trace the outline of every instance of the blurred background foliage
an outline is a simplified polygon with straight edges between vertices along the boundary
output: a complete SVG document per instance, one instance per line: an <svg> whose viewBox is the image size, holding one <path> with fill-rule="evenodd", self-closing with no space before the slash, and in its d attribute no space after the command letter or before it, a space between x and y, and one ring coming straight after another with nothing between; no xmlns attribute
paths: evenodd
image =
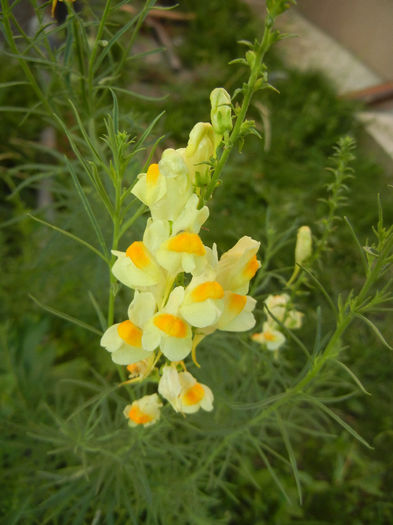
<svg viewBox="0 0 393 525"><path fill-rule="evenodd" d="M142 396L150 385L116 390L116 370L95 335L44 312L33 303L28 294L93 326L99 326L94 305L106 302L108 282L105 264L72 240L27 218L29 211L94 244L94 235L63 162L63 154L74 158L66 137L55 125L55 148L44 145L42 131L54 121L34 110L37 100L25 80L15 58L7 55L5 44L0 57L0 104L2 108L0 128L1 187L0 230L1 275L0 280L0 365L2 490L0 497L0 513L5 523L79 523L234 524L384 524L393 523L391 438L393 431L391 357L368 327L355 323L345 337L345 361L360 378L371 397L350 389L347 375L330 368L320 381L319 391L341 402L332 407L374 447L371 451L308 405L290 405L282 412L297 459L298 477L303 487L303 504L299 503L293 471L275 422L270 420L254 435L236 434L251 414L235 405L259 400L264 389L278 393L301 367L302 357L294 344L281 352L279 363L244 336L215 335L202 346L200 380L210 385L215 394L215 412L182 419L165 409L160 424L149 429L128 430L121 410L134 389ZM330 175L325 169L334 144L344 133L359 137L355 103L337 98L332 87L320 74L291 71L272 53L268 58L270 82L281 92L257 95L250 112L266 139L248 138L243 152L235 154L211 205L211 218L203 232L205 243L217 242L222 252L244 234L262 240L261 259L269 236L277 239L277 250L264 294L279 292L293 258L296 227L308 223L316 234L326 209L319 199L325 197ZM162 12L183 14L178 19L149 17L141 25L132 51L134 57L113 81L118 89L121 127L137 137L165 109L146 145L165 135L155 154L158 158L164 147L182 147L194 122L209 120L209 92L219 85L231 92L246 79L246 71L226 63L241 54L237 40L260 37L261 25L240 0L183 1L178 10ZM345 212L364 244L377 218L376 193L382 196L386 223L393 223L393 198L383 171L359 148ZM333 296L360 284L362 269L350 234L343 221L338 223L318 276ZM300 337L312 346L318 305L322 304L324 321L329 327L329 314L320 293L308 286L298 304L307 316ZM103 115L111 109L112 97L108 91L95 98L92 109L77 106L86 122L94 116L98 136L103 135ZM54 84L51 92L63 119L72 127L75 123L62 86ZM389 312L381 312L375 320L388 341L393 341ZM98 24L103 2L83 7L81 16ZM113 12L103 39L123 26L126 13ZM124 48L120 41L98 75L104 78ZM100 215L99 204L92 193L89 199L108 238L110 224ZM145 149L130 166L129 181L136 175L148 153ZM123 249L140 234L144 218L125 236ZM60 57L68 25L54 32ZM131 301L128 291L120 290L118 308ZM49 202L39 203L45 180ZM75 103L84 98L75 87ZM222 442L227 446L216 453Z"/></svg>

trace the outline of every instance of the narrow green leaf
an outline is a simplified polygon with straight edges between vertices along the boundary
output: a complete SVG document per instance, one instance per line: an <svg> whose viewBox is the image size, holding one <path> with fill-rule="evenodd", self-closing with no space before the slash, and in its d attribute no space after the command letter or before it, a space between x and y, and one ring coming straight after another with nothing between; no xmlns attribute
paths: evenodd
<svg viewBox="0 0 393 525"><path fill-rule="evenodd" d="M321 291L325 297L333 312L337 315L338 311L336 306L330 297L328 293L322 284L313 274L310 270L305 267L301 265L299 265L301 269L307 273L318 287Z"/></svg>
<svg viewBox="0 0 393 525"><path fill-rule="evenodd" d="M146 211L147 208L143 203L134 214L134 215L127 220L122 226L120 230L119 236L119 240L124 234L141 215Z"/></svg>
<svg viewBox="0 0 393 525"><path fill-rule="evenodd" d="M256 440L252 438L252 441L256 449L262 460L266 466L273 480L287 501L290 505L293 504L280 479L273 468L267 456L261 448Z"/></svg>
<svg viewBox="0 0 393 525"><path fill-rule="evenodd" d="M388 349L393 350L393 349L388 343L380 331L377 327L371 320L359 313L356 313L355 316L360 319L364 321L374 332L380 340Z"/></svg>
<svg viewBox="0 0 393 525"><path fill-rule="evenodd" d="M145 141L147 137L148 137L158 121L165 113L165 111L163 111L156 117L155 117L148 127L146 129L140 138L136 143L134 147L136 149L142 145Z"/></svg>
<svg viewBox="0 0 393 525"><path fill-rule="evenodd" d="M342 419L338 415L325 405L317 400L316 398L309 396L305 395L301 397L306 401L317 406L324 412L328 415L340 425L361 443L369 449L373 449L373 447L366 441L348 424Z"/></svg>
<svg viewBox="0 0 393 525"><path fill-rule="evenodd" d="M335 362L341 366L351 377L360 389L361 391L367 395L371 395L371 393L367 391L359 379L352 370L339 360L335 359L334 362Z"/></svg>
<svg viewBox="0 0 393 525"><path fill-rule="evenodd" d="M101 252L91 245L82 239L74 235L69 232L58 227L44 220L34 216L28 212L27 216L40 223L66 236L83 245L92 251L108 264L109 264L108 259Z"/></svg>
<svg viewBox="0 0 393 525"><path fill-rule="evenodd" d="M278 412L276 412L276 415L279 428L282 435L292 469L296 484L299 500L300 505L302 505L303 498L302 497L302 491L297 464L296 458L289 438L287 430Z"/></svg>
<svg viewBox="0 0 393 525"><path fill-rule="evenodd" d="M29 294L29 296L33 301L38 306L44 310L58 317L66 320L97 335L101 336L102 332L94 327L82 321L67 314L42 303L38 299L33 296Z"/></svg>
<svg viewBox="0 0 393 525"><path fill-rule="evenodd" d="M356 245L358 248L360 254L363 267L363 268L366 274L368 270L368 268L367 258L364 252L364 250L356 234L352 225L347 216L344 216L344 220L349 228Z"/></svg>
<svg viewBox="0 0 393 525"><path fill-rule="evenodd" d="M81 200L87 215L92 225L102 249L103 253L108 257L108 249L105 242L100 225L99 225L88 200L81 186L77 176L71 163L70 164L67 159L67 164L69 168L72 178L78 194Z"/></svg>
<svg viewBox="0 0 393 525"><path fill-rule="evenodd" d="M89 289L88 294L89 298L95 310L102 330L105 331L105 330L107 326L106 320L104 315L92 292Z"/></svg>

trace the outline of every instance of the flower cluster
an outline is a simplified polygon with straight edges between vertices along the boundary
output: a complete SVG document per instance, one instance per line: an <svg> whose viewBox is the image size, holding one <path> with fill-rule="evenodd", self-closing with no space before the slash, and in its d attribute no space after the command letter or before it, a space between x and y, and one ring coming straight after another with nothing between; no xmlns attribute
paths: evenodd
<svg viewBox="0 0 393 525"><path fill-rule="evenodd" d="M213 394L207 386L199 383L186 369L183 360L191 353L196 365L196 347L203 338L217 330L238 332L251 329L255 324L253 313L256 301L247 295L250 281L261 265L256 256L260 243L247 236L242 237L233 247L219 258L215 244L211 247L205 246L199 233L209 214L208 206L200 206L199 187L207 184L216 149L231 126L229 95L220 87L212 93L212 123L198 123L192 128L186 149L165 149L158 164L151 164L146 172L139 175L132 193L149 208L150 213L142 240L135 241L124 251L112 251L117 259L112 268L113 275L124 285L135 290L134 297L128 309L128 318L108 328L101 339L101 345L109 351L114 362L120 365L126 365L132 381L146 377L156 368L159 375L158 393L169 402L175 411L185 414L195 412L200 409L213 410ZM156 393L135 401L126 407L125 414L131 426L152 424L158 419L162 402ZM157 364L162 355L166 361L160 370Z"/></svg>
<svg viewBox="0 0 393 525"><path fill-rule="evenodd" d="M278 295L269 295L264 302L267 312L265 321L262 327L262 332L253 334L252 339L257 342L263 344L268 350L275 351L279 349L284 344L286 339L282 331L282 326L291 329L297 329L301 327L304 314L294 309L290 303L290 296L287 294L282 294Z"/></svg>

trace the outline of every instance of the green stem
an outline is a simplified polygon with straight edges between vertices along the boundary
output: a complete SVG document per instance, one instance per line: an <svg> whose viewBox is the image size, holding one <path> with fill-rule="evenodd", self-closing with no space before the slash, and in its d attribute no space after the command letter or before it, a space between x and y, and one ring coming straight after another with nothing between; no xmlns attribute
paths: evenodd
<svg viewBox="0 0 393 525"><path fill-rule="evenodd" d="M240 136L241 132L241 127L245 119L259 76L263 59L271 44L271 26L266 21L265 24L263 38L257 50L255 59L247 85L241 107L236 119L235 125L231 133L228 141L220 158L217 162L212 178L206 190L204 197L205 202L210 199L220 176L227 162L233 148Z"/></svg>

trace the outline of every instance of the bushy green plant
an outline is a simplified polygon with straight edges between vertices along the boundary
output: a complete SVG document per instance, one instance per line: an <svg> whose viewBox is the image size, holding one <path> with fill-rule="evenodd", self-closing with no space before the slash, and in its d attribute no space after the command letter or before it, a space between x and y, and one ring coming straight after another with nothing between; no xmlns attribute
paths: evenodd
<svg viewBox="0 0 393 525"><path fill-rule="evenodd" d="M2 295L9 298L3 313L1 343L4 354L1 382L4 405L3 460L6 483L1 508L7 522L54 523L283 523L303 518L302 502L312 515L320 491L328 489L326 480L316 481L303 465L311 463L307 456L318 455L321 470L329 469L329 456L336 460L331 498L341 492L348 446L361 473L366 469L359 446L368 446L351 414L363 414L358 395L367 391L350 366L366 325L376 337L369 343L386 342L375 323L390 313L393 229L384 225L381 205L375 230L360 242L350 221L339 221L353 163L353 141L347 137L339 141L326 179L312 191L305 192L301 177L293 193L291 168L307 161L307 150L299 151L297 145L308 146L322 130L323 114L319 90L314 96L314 118L307 121L308 128L295 129L288 150L295 152L281 165L272 155L261 156L265 174L261 181L248 168L247 144L253 152L262 147L254 123L245 119L252 98L259 89L271 90L262 58L279 34L272 27L273 20L288 2L270 0L263 39L245 43L247 51L240 63L248 72L248 79L232 98L233 129L226 128L217 151L201 164L206 172L194 184L201 204L214 202L206 236L210 243L219 237L228 249L236 237L250 233L262 241L262 267L252 285L252 294L258 298L258 331L267 319L286 339L286 346L272 353L245 334L218 332L202 342L197 356L202 368L187 364L189 370L214 391L215 411L183 417L165 405L160 420L150 427L129 429L122 414L125 404L156 390L157 374L136 385L120 386L113 363L99 346L99 335L116 319L121 319L130 300L129 291L120 288L110 270L115 259L110 252L141 238L146 208L131 196L138 172L145 172L162 140L154 136L155 117L143 132L143 116L135 107L133 120L125 116L118 86L111 77L122 79L132 43L153 2L148 2L126 27L119 20L119 6L107 1L100 19L87 10L87 22L71 10L64 24L49 31L66 34L65 44L51 51L45 31L16 40L11 31L12 13L6 0L2 1L3 23L12 57L19 62L36 97L29 108L57 131L64 154L32 144L40 152L39 161L11 166L4 179L13 192L14 218L6 220L11 248L4 246L7 273L15 276L12 290L4 279ZM341 278L338 296L333 272L325 263L334 261L336 270L352 244L364 273L346 287ZM43 210L35 210L31 192L41 179L52 178L54 223ZM296 228L306 222L313 230L313 252L295 261ZM266 297L286 291L290 302L282 319L269 305ZM296 307L305 313L302 330L292 330L285 320ZM380 466L375 463L375 483L357 484L357 491L381 490ZM331 150L337 124L333 121L318 153ZM47 317L25 296L28 290L36 304L56 317ZM322 200L315 211L303 209L318 196ZM229 158L246 138L245 153ZM287 140L278 138L278 150L286 150ZM336 241L345 227L348 234L341 245ZM376 515L373 509L365 509L363 520ZM42 69L50 71L51 83L42 78ZM385 504L381 520L392 510ZM275 177L274 166L280 166L283 172ZM348 516L354 510L348 497Z"/></svg>

